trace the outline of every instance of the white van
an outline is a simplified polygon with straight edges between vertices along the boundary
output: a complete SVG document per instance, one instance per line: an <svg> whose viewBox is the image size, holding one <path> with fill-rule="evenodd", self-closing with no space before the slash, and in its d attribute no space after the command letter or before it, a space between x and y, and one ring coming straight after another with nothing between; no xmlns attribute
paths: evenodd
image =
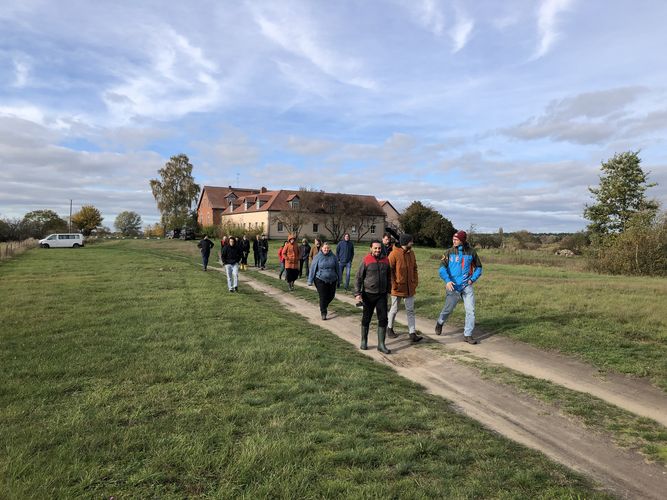
<svg viewBox="0 0 667 500"><path fill-rule="evenodd" d="M38 242L41 248L71 248L78 248L84 246L84 238L82 233L62 233L58 234L52 234Z"/></svg>

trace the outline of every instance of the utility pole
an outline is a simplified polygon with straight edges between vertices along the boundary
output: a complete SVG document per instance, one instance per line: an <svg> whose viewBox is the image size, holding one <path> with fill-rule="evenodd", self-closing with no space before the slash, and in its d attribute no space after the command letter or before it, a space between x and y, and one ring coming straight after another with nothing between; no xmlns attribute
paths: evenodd
<svg viewBox="0 0 667 500"><path fill-rule="evenodd" d="M70 206L69 217L68 232L71 233L71 227L72 209L72 199L70 199Z"/></svg>

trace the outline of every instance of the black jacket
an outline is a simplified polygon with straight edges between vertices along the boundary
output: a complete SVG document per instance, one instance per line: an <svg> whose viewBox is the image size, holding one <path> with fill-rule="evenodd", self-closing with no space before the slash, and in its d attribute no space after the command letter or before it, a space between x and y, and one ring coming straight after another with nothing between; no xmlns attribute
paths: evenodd
<svg viewBox="0 0 667 500"><path fill-rule="evenodd" d="M201 239L197 246L201 249L200 250L203 255L209 255L211 250L214 246L214 242L209 239Z"/></svg>
<svg viewBox="0 0 667 500"><path fill-rule="evenodd" d="M242 258L242 251L240 245L237 244L233 245L228 244L223 247L221 252L221 256L223 264L236 264L240 262Z"/></svg>

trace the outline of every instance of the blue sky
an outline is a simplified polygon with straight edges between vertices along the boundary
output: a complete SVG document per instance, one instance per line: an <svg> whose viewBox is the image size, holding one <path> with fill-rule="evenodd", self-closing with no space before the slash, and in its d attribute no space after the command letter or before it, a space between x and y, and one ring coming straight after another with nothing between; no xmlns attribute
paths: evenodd
<svg viewBox="0 0 667 500"><path fill-rule="evenodd" d="M576 231L586 227L581 215L589 198L588 186L597 185L600 162L622 151L640 149L644 167L658 186L647 193L664 204L667 198L667 61L663 53L667 43L667 1L497 0L237 1L196 1L188 2L0 0L0 217L18 217L31 210L48 208L66 215L72 198L75 208L87 203L99 207L109 228L120 211L135 210L149 224L160 218L147 183L173 154L186 153L192 161L197 183L295 189L302 187L375 195L401 209L417 199L438 209L460 229L474 224L478 230Z"/></svg>

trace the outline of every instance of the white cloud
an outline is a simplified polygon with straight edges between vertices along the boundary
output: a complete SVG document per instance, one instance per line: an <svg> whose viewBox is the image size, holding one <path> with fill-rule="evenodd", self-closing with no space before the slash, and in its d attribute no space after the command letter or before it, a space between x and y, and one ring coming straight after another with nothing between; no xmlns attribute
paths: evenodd
<svg viewBox="0 0 667 500"><path fill-rule="evenodd" d="M116 70L116 76L123 82L107 88L102 97L112 115L120 123L126 123L137 117L149 116L153 119L165 119L178 117L194 112L211 110L221 101L221 86L216 64L205 56L202 49L193 45L186 37L169 27L152 27L146 40L145 65L127 65Z"/></svg>
<svg viewBox="0 0 667 500"><path fill-rule="evenodd" d="M575 0L542 0L539 7L537 15L537 25L539 36L539 41L538 46L533 57L536 59L542 57L547 54L559 36L557 23L559 14L570 8Z"/></svg>
<svg viewBox="0 0 667 500"><path fill-rule="evenodd" d="M449 34L453 42L453 47L452 52L456 53L462 49L468 42L471 36L475 24L472 18L471 18L460 9L456 8L456 21L453 27L449 30Z"/></svg>
<svg viewBox="0 0 667 500"><path fill-rule="evenodd" d="M314 19L304 14L303 9L292 9L282 4L280 9L260 9L255 6L252 10L255 21L266 38L284 50L293 55L306 60L326 75L342 83L370 90L377 89L377 84L373 79L363 75L364 65L362 61L347 54L340 54L335 50L326 46L319 35L327 27L316 24Z"/></svg>
<svg viewBox="0 0 667 500"><path fill-rule="evenodd" d="M20 88L24 87L28 84L30 72L30 66L27 61L18 58L14 58L15 76L15 80L12 85L15 87Z"/></svg>
<svg viewBox="0 0 667 500"><path fill-rule="evenodd" d="M445 22L444 15L440 8L440 4L434 0L422 0L413 4L416 9L416 15L420 23L425 27L431 31L434 35L439 36L444 32Z"/></svg>

